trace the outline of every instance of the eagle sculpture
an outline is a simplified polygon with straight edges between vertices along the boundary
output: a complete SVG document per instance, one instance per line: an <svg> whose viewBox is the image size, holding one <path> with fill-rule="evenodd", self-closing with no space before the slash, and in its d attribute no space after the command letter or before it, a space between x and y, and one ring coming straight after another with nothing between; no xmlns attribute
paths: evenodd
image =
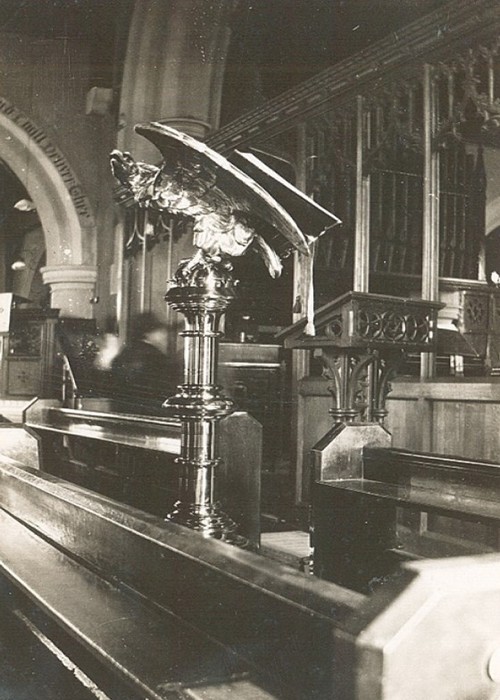
<svg viewBox="0 0 500 700"><path fill-rule="evenodd" d="M280 276L282 268L281 260L294 249L306 255L310 253L310 243L328 228L339 223L339 219L304 195L251 154L234 152L232 162L199 141L160 122L135 126L136 131L156 145L163 157L161 164L157 166L135 161L130 154L114 150L111 155L111 165L114 176L130 193L140 206L167 211L172 214L189 217L193 223L193 244L199 251L193 259L193 265L205 260L219 261L241 256L251 249L260 255L272 277Z"/></svg>

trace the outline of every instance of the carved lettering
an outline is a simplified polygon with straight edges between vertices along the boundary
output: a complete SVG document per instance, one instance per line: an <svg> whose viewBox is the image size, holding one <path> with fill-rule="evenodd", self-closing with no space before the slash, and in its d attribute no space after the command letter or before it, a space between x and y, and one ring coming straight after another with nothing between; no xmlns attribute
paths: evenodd
<svg viewBox="0 0 500 700"><path fill-rule="evenodd" d="M20 112L4 98L0 98L0 113L6 116L23 130L40 148L43 152L50 160L57 170L69 194L77 212L80 217L87 219L91 218L90 206L86 196L84 195L76 177L63 155L56 146L51 143L43 129L31 121L30 118Z"/></svg>

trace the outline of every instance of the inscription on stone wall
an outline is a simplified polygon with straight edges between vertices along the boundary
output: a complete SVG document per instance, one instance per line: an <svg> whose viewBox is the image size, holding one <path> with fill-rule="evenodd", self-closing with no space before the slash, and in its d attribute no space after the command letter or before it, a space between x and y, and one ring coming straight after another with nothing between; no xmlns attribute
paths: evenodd
<svg viewBox="0 0 500 700"><path fill-rule="evenodd" d="M57 170L70 196L79 217L88 220L92 219L91 207L86 195L83 194L81 185L79 184L78 180L61 151L51 142L44 130L37 125L27 116L21 112L5 99L0 96L0 113L7 117L24 131L39 147L50 160Z"/></svg>

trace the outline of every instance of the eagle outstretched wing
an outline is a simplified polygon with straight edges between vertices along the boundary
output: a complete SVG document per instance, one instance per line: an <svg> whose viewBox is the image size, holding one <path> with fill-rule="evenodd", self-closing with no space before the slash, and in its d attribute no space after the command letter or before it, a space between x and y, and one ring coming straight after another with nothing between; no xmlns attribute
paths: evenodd
<svg viewBox="0 0 500 700"><path fill-rule="evenodd" d="M271 275L276 278L281 272L281 259L295 249L308 256L310 237L316 237L339 220L283 180L279 187L279 198L272 195L266 186L273 177L273 170L262 167L258 178L244 171L257 168L260 160L253 158L249 167L245 154L239 154L237 166L205 144L160 122L136 125L135 130L152 142L161 152L163 160L159 167L135 162L129 153L113 152L111 158L112 169L119 182L130 190L138 204L190 217L193 221L194 243L207 257L239 257L252 247L264 261ZM302 212L301 224L312 221L317 230L304 233L295 218L278 200L284 198L293 201L296 210Z"/></svg>

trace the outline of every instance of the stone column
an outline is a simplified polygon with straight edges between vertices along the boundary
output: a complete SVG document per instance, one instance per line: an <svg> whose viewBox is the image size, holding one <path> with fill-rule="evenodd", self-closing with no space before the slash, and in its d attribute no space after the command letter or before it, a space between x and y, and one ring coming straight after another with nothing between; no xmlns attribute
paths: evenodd
<svg viewBox="0 0 500 700"><path fill-rule="evenodd" d="M50 285L51 295L51 307L60 309L60 317L94 318L93 301L95 294L95 286L97 278L97 270L95 266L85 265L55 265L42 267L41 271L44 283Z"/></svg>
<svg viewBox="0 0 500 700"><path fill-rule="evenodd" d="M210 131L218 128L219 124L224 74L231 33L232 16L236 8L234 0L183 0L179 2L167 2L163 0L142 0L135 3L127 45L120 101L120 119L122 127L117 136L117 148L134 152L136 158L145 162L155 162L157 154L152 145L137 138L134 129L136 123L164 119L169 125L202 141Z"/></svg>

